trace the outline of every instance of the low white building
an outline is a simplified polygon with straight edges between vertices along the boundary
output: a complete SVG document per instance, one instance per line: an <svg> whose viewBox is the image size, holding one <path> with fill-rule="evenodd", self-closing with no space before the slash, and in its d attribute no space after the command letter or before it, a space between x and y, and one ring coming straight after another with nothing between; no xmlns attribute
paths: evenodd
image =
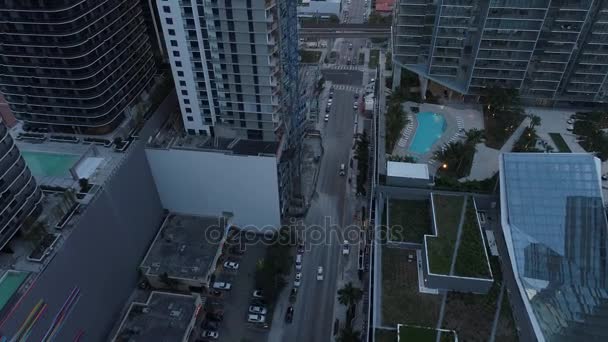
<svg viewBox="0 0 608 342"><path fill-rule="evenodd" d="M433 184L432 178L429 172L428 165L423 163L411 163L405 162L387 161L387 186L415 187L424 188Z"/></svg>
<svg viewBox="0 0 608 342"><path fill-rule="evenodd" d="M285 204L287 200L282 198L287 180L281 177L279 161L281 157L279 144L275 142L249 141L234 139L214 138L198 136L174 137L166 136L167 142L151 142L146 149L146 155L163 207L171 212L201 216L223 216L228 213L232 216L233 225L243 230L261 232L274 231L280 228L282 211L281 203Z"/></svg>
<svg viewBox="0 0 608 342"><path fill-rule="evenodd" d="M311 17L333 15L339 16L341 9L341 0L327 0L319 1L303 0L298 4L297 11L299 17Z"/></svg>

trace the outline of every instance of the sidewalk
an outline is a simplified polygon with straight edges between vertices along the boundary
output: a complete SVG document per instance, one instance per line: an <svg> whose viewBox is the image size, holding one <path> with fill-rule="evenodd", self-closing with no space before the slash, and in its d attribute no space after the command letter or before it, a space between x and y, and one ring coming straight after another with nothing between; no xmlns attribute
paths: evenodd
<svg viewBox="0 0 608 342"><path fill-rule="evenodd" d="M525 128L529 125L530 120L527 116L504 144L500 150L493 149L488 147L482 143L476 145L477 152L475 154L473 162L469 176L460 180L483 180L492 177L498 170L499 155L502 153L511 152L515 143L519 139Z"/></svg>

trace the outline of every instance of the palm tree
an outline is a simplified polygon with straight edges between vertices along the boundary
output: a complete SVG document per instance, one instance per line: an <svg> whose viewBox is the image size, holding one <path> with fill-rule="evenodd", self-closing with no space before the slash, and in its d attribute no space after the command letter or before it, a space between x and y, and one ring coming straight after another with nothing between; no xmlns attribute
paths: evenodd
<svg viewBox="0 0 608 342"><path fill-rule="evenodd" d="M352 282L348 282L344 287L338 290L338 299L340 304L347 306L353 306L357 304L357 302L361 300L363 295L363 291L359 288L353 286Z"/></svg>
<svg viewBox="0 0 608 342"><path fill-rule="evenodd" d="M465 133L466 135L466 141L467 143L475 145L479 143L484 137L485 132L484 130L476 129L470 129Z"/></svg>
<svg viewBox="0 0 608 342"><path fill-rule="evenodd" d="M529 128L532 129L533 129L541 124L541 119L539 116L532 114L529 115L530 121Z"/></svg>
<svg viewBox="0 0 608 342"><path fill-rule="evenodd" d="M338 341L336 342L360 342L361 340L361 333L358 331L354 330L352 326L348 324L345 327L340 330L340 334L336 340Z"/></svg>

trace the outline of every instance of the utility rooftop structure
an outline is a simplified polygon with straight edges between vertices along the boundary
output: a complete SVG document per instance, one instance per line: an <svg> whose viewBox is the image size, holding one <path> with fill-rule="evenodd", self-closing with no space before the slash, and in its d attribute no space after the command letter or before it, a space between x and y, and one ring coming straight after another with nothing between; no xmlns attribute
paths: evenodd
<svg viewBox="0 0 608 342"><path fill-rule="evenodd" d="M144 275L152 286L156 288L173 288L188 291L200 290L209 284L210 276L214 273L216 264L221 252L221 248L226 239L228 224L226 218L189 216L181 215L170 215L161 228L146 255L140 267Z"/></svg>
<svg viewBox="0 0 608 342"><path fill-rule="evenodd" d="M520 317L521 340L556 341L595 341L608 339L608 266L606 262L607 226L600 176L600 160L589 154L571 154L507 153L500 156L501 218L509 259L516 282L517 290L511 290L512 295L518 294L523 302L522 308L514 307L514 314Z"/></svg>
<svg viewBox="0 0 608 342"><path fill-rule="evenodd" d="M394 79L399 81L401 67L462 94L476 96L483 93L485 88L494 86L518 89L523 99L538 105L561 105L574 103L603 102L608 101L608 64L605 57L608 47L608 27L605 23L608 19L608 2L593 0L458 0L429 1L421 0L398 0L393 29L393 56L396 75Z"/></svg>
<svg viewBox="0 0 608 342"><path fill-rule="evenodd" d="M112 340L114 342L137 342L160 341L169 341L184 342L189 341L191 334L195 327L197 316L204 302L198 294L186 295L162 292L152 292L146 302L132 302L125 316L122 321L118 331Z"/></svg>

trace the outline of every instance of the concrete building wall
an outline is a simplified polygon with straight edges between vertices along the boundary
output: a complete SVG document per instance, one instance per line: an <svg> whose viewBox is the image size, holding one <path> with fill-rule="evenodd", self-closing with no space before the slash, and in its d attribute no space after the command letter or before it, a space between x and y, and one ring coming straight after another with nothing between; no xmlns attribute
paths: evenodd
<svg viewBox="0 0 608 342"><path fill-rule="evenodd" d="M399 177L387 176L387 185L391 186L404 187L428 188L432 182L428 179L409 178L403 177Z"/></svg>
<svg viewBox="0 0 608 342"><path fill-rule="evenodd" d="M232 220L235 225L243 229L259 231L276 229L280 227L280 213L277 164L275 157L233 155L208 151L147 149L146 154L164 208L177 213L206 216L220 216L225 212L231 212L234 216Z"/></svg>
<svg viewBox="0 0 608 342"><path fill-rule="evenodd" d="M69 237L43 273L37 279L36 283L23 298L21 304L3 326L3 332L10 336L14 334L37 302L43 297L49 312L58 312L72 289L76 286L81 290L81 297L56 337L58 341L72 340L80 330L86 331L87 341L107 341L107 335L137 283L138 279L137 267L156 233L162 220L163 209L147 164L143 148L137 144L129 149L128 155L122 165L118 166L111 178L106 182L75 223ZM54 315L42 315L29 338L40 341L51 324Z"/></svg>

